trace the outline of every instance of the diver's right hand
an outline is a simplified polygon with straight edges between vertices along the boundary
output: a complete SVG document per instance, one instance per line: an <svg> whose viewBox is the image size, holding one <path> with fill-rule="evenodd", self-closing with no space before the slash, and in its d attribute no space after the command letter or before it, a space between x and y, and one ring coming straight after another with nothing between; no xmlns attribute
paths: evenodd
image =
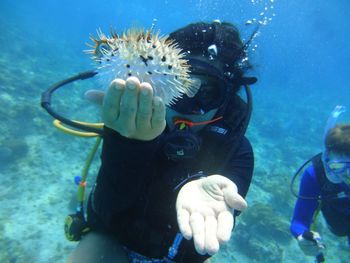
<svg viewBox="0 0 350 263"><path fill-rule="evenodd" d="M321 242L321 238L318 232L310 231L305 231L305 232L297 237L298 242L299 246L305 255L310 256L316 256L322 252L325 248L325 245Z"/></svg>
<svg viewBox="0 0 350 263"><path fill-rule="evenodd" d="M121 134L123 136L128 138L146 141L152 140L162 133L166 125L165 116L165 105L160 97L153 97L153 87L148 83L142 83L135 77L130 77L125 81L121 79L116 79L112 81L108 89L103 97L102 110L102 118L105 125Z"/></svg>

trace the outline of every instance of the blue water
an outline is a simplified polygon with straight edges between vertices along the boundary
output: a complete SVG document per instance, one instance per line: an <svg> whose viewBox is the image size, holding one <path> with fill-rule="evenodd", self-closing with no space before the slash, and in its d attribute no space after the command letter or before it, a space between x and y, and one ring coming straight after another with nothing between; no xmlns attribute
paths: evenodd
<svg viewBox="0 0 350 263"><path fill-rule="evenodd" d="M34 0L30 1L1 0L0 5L0 221L0 262L63 262L75 245L64 239L62 226L64 217L72 208L70 204L75 191L72 178L80 172L88 151L93 142L86 139L73 138L58 132L51 125L51 118L39 107L40 93L50 85L77 72L92 69L92 63L84 52L90 34L96 35L96 29L100 28L105 32L111 26L121 31L133 26L149 28L155 18L157 29L166 34L191 22L218 19L235 23L241 31L242 37L248 39L256 25L244 25L248 19L267 20L250 49L250 59L254 67L250 74L258 77L259 81L252 88L254 96L254 111L248 134L255 150L256 164L253 183L247 197L250 208L240 217L231 241L216 257L215 262L313 262L314 258L304 257L289 233L289 222L295 200L289 192L289 182L293 173L305 159L322 150L323 129L328 115L335 105L342 104L350 107L350 91L348 80L350 73L350 2L346 0L329 1L295 0L291 1L275 0L202 0L104 1ZM95 120L99 110L87 104L82 98L83 90L93 87L94 83L86 81L61 92L56 102L60 111L78 119ZM345 246L345 239L333 237L320 218L320 231L328 246L328 262L350 262L350 249ZM92 175L98 166L97 159L92 169Z"/></svg>

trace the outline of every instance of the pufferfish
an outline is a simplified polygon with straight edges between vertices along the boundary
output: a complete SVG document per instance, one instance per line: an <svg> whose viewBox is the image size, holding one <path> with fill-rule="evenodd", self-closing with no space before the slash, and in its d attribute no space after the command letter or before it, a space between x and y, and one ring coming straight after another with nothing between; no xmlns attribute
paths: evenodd
<svg viewBox="0 0 350 263"><path fill-rule="evenodd" d="M92 55L92 59L98 63L96 71L97 71L102 85L106 88L115 78L126 79L131 76L135 76L142 82L147 82L151 84L153 88L155 96L161 97L166 105L170 105L185 94L189 97L193 97L197 93L199 86L190 78L188 61L185 59L184 54L175 41L171 40L166 36L160 36L159 31L153 35L153 29L147 30L132 28L118 36L115 30L111 30L110 36L106 36L101 30L97 31L98 38L89 36L93 43L87 45L93 49L85 51Z"/></svg>

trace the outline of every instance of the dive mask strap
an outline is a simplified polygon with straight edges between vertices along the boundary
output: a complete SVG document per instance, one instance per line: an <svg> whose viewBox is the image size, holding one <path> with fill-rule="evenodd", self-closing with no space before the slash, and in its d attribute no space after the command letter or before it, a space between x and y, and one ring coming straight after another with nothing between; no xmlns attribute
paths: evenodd
<svg viewBox="0 0 350 263"><path fill-rule="evenodd" d="M189 127L205 125L213 123L223 118L223 116L220 116L208 121L197 122L193 122L185 119L175 119L174 122L174 126L180 125L180 129L184 129L181 127L185 127L187 125Z"/></svg>

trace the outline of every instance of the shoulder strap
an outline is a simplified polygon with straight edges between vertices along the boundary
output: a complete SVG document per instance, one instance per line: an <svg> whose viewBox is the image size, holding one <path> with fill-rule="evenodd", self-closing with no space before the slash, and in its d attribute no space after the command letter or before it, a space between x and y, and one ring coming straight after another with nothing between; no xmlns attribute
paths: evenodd
<svg viewBox="0 0 350 263"><path fill-rule="evenodd" d="M237 128L232 130L232 132L236 133L237 135L234 146L232 148L230 154L228 154L226 162L229 159L231 154L237 151L242 140L245 134L249 124L252 112L252 103L253 105L252 98L252 94L249 86L248 85L244 85L245 90L247 98L247 102L244 102L238 95L238 99L241 101L239 103L244 106L241 106L241 113L243 117L241 120L240 118L239 125L235 127Z"/></svg>
<svg viewBox="0 0 350 263"><path fill-rule="evenodd" d="M252 111L252 96L251 91L249 86L246 85L244 86L246 94L246 102L243 98L236 94L231 95L227 101L227 105L225 106L225 110L223 114L225 124L230 127L233 132L245 134L246 130L249 123Z"/></svg>
<svg viewBox="0 0 350 263"><path fill-rule="evenodd" d="M321 159L322 153L320 153L318 154L312 158L312 164L315 170L316 177L318 182L319 182L321 191L323 191L324 187L328 182L323 165L322 158Z"/></svg>
<svg viewBox="0 0 350 263"><path fill-rule="evenodd" d="M246 101L239 96L240 95L234 94L227 102L224 113L220 110L219 115L223 113L224 118L218 123L206 126L205 130L210 131L211 134L217 134L208 140L207 141L210 149L218 149L218 144L219 142L227 144L227 142L231 142L229 151L216 151L213 159L211 164L206 165L212 167L217 167L214 163L214 161L217 165L217 160L220 160L220 164L225 164L231 157L239 148L243 139L249 123L251 115L252 109L252 96L251 91L248 85L245 85ZM222 141L217 139L222 138ZM220 149L224 147L219 148Z"/></svg>

